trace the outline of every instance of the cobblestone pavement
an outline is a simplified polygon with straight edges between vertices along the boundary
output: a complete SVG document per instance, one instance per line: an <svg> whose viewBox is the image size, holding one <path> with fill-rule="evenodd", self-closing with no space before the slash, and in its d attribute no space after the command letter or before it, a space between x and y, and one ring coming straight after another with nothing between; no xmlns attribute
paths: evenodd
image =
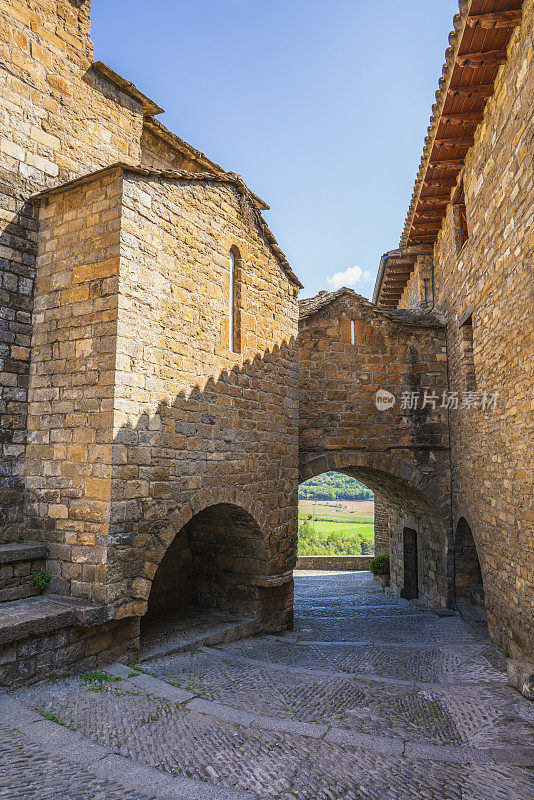
<svg viewBox="0 0 534 800"><path fill-rule="evenodd" d="M135 669L113 664L105 674L65 677L18 691L13 699L29 712L52 719L38 724L59 731L55 755L46 754L24 737L33 731L28 725L20 733L0 724L0 797L83 800L87 797L136 798L154 797L302 800L534 800L534 706L507 686L502 655L457 616L441 617L410 602L389 597L364 573L297 573L295 631L277 636L262 636L150 660ZM76 770L67 759L69 737L100 749L89 766L78 759ZM106 754L115 759L110 769ZM47 754L52 745L42 741Z"/></svg>

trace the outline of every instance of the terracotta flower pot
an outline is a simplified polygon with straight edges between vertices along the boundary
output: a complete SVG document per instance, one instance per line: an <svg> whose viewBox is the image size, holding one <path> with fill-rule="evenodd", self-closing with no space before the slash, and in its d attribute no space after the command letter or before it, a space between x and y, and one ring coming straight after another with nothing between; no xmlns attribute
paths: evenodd
<svg viewBox="0 0 534 800"><path fill-rule="evenodd" d="M378 578L382 586L382 588L387 588L390 584L390 577L389 573L384 575L379 575Z"/></svg>

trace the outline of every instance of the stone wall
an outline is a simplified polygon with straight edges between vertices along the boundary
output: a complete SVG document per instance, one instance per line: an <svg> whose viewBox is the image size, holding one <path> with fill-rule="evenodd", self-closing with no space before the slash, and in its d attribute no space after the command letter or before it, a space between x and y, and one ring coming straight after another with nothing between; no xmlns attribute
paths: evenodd
<svg viewBox="0 0 534 800"><path fill-rule="evenodd" d="M34 538L47 539L53 591L105 602L104 592L95 588L106 584L107 542L110 502L120 242L122 172L115 170L90 179L78 186L58 191L40 202L38 208L39 232L30 382L26 476L28 525L34 529Z"/></svg>
<svg viewBox="0 0 534 800"><path fill-rule="evenodd" d="M295 569L299 570L315 570L368 571L371 560L375 556L344 556L302 556L298 558Z"/></svg>
<svg viewBox="0 0 534 800"><path fill-rule="evenodd" d="M165 169L198 171L202 171L202 166L192 158L188 157L182 152L173 147L152 129L144 127L141 138L141 162L148 167L159 169Z"/></svg>
<svg viewBox="0 0 534 800"><path fill-rule="evenodd" d="M380 492L374 492L374 554L377 555L389 553L390 542L389 539L389 517L387 504L385 500L381 497Z"/></svg>
<svg viewBox="0 0 534 800"><path fill-rule="evenodd" d="M438 406L446 384L445 331L439 319L428 315L381 311L349 290L302 302L299 329L300 398L300 480L330 470L337 470L358 479L379 495L381 548L386 551L388 538L392 559L392 587L400 593L404 584L403 527L415 528L419 533L420 596L430 603L448 603L452 590L449 562L450 516L450 496L447 413ZM396 397L394 406L380 411L375 404L376 391L385 389ZM419 396L419 408L411 410L402 406L402 395L413 393ZM425 391L434 393L437 400L421 408Z"/></svg>
<svg viewBox="0 0 534 800"><path fill-rule="evenodd" d="M425 310L431 308L433 304L433 285L432 262L432 256L424 255L419 255L416 259L413 270L403 291L399 304L399 308L416 309L420 309ZM428 295L424 284L428 280L429 290Z"/></svg>
<svg viewBox="0 0 534 800"><path fill-rule="evenodd" d="M28 506L36 532L49 542L54 591L114 606L119 618L144 614L152 581L169 545L190 520L195 529L194 564L197 602L227 607L256 614L266 624L290 624L292 599L291 569L295 560L298 439L297 435L296 286L258 227L254 209L231 182L170 179L112 168L45 195L39 201L38 271L31 373L28 460ZM236 255L235 301L240 335L234 352L229 349L230 250ZM202 540L214 542L210 527L219 535L220 565L207 579L201 556ZM248 524L225 523L221 503L240 509ZM202 531L196 514L212 506L220 511L204 518ZM174 579L183 579L177 563Z"/></svg>
<svg viewBox="0 0 534 800"><path fill-rule="evenodd" d="M90 39L90 3L62 0L0 0L0 59L8 66L0 70L0 370L0 449L0 539L13 540L20 529L22 518L22 497L26 432L27 394L35 269L35 240L36 222L29 199L33 193L119 160L139 162L143 110L140 102L97 73L92 67L92 45Z"/></svg>
<svg viewBox="0 0 534 800"><path fill-rule="evenodd" d="M533 467L533 320L532 270L534 261L532 156L534 69L533 49L534 3L530 0L523 4L523 21L513 34L508 47L508 60L501 68L495 84L495 92L486 105L483 122L477 128L474 145L467 154L463 179L469 236L462 248L455 218L455 206L450 206L433 254L436 303L447 319L450 388L461 393L467 390L476 391L476 407L452 409L450 415L455 522L464 516L473 532L482 571L490 631L494 640L515 655L534 652L534 628L532 610L534 602L534 535L532 523ZM460 318L472 306L472 325L467 334L474 340L472 349L466 346L466 327L459 324ZM495 409L481 410L483 393L499 392ZM473 382L468 381L474 367Z"/></svg>
<svg viewBox="0 0 534 800"><path fill-rule="evenodd" d="M295 559L298 438L297 434L298 400L296 352L297 313L296 288L256 225L253 210L231 183L145 178L130 172L124 180L120 301L118 332L111 526L116 583L108 588L114 598L133 597L134 604L146 602L151 581L168 545L193 515L212 505L229 502L247 512L261 530L267 546L263 562L246 568L249 584L290 572ZM236 256L236 312L240 336L233 353L229 348L230 250ZM292 585L288 574L285 588L277 590L286 616L290 616Z"/></svg>
<svg viewBox="0 0 534 800"><path fill-rule="evenodd" d="M135 661L139 643L139 620L132 619L106 622L85 626L69 620L67 611L56 627L51 627L48 619L34 619L27 624L27 634L10 641L9 631L0 630L0 686L10 688L63 674L71 668L79 672L108 664L116 660L128 663ZM17 621L19 625L25 621L20 616Z"/></svg>

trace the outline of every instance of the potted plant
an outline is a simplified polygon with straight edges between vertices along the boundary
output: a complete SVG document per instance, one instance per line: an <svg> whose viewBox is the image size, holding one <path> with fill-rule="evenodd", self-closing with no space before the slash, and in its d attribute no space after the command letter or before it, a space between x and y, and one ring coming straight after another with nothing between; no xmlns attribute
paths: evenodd
<svg viewBox="0 0 534 800"><path fill-rule="evenodd" d="M370 570L374 578L380 582L383 588L386 588L390 583L390 558L389 554L383 554L374 557L370 563Z"/></svg>

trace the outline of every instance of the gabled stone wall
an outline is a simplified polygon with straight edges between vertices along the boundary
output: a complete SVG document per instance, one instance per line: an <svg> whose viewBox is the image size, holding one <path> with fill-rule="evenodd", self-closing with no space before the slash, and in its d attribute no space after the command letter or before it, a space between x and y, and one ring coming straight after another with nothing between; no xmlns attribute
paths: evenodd
<svg viewBox="0 0 534 800"><path fill-rule="evenodd" d="M298 450L297 319L296 286L265 239L248 202L230 182L169 179L112 168L46 195L39 202L38 272L31 372L28 460L28 512L38 535L50 542L51 590L114 606L117 617L144 615L153 577L170 544L196 512L222 504L241 509L251 522L231 538L229 523L220 528L221 541L233 555L234 575L225 577L227 590L237 597L243 584L246 609L279 626L291 620L292 590L291 569L295 560ZM233 353L229 348L230 251L236 260L234 291L239 334ZM252 547L251 541L261 535L262 546ZM194 541L211 536L206 528Z"/></svg>
<svg viewBox="0 0 534 800"><path fill-rule="evenodd" d="M228 501L245 509L261 529L267 545L264 575L285 575L295 560L298 395L296 349L297 317L296 287L257 228L251 209L232 184L147 178L128 172L124 180L114 442L110 531L116 583L109 587L114 599L131 597L140 609L148 597L150 583L169 544L193 514L210 505ZM236 317L239 321L238 353L229 350L230 250L236 258ZM257 565L249 566L249 579L259 579ZM291 607L291 591L283 605Z"/></svg>

